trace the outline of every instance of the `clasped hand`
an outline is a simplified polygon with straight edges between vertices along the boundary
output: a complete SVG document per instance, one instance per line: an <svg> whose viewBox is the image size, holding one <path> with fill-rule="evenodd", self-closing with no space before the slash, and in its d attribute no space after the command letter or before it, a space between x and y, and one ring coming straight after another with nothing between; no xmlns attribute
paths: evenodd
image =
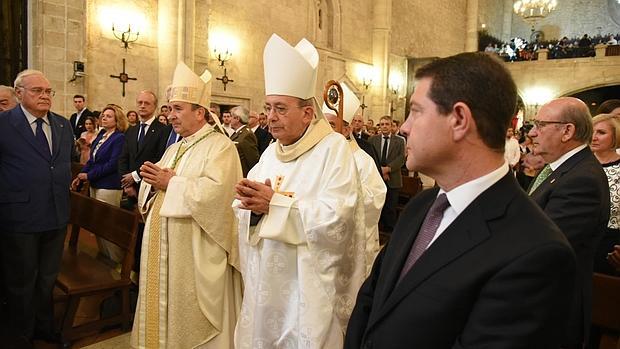
<svg viewBox="0 0 620 349"><path fill-rule="evenodd" d="M247 209L259 214L267 214L269 210L269 204L274 193L274 191L271 187L270 179L266 179L265 184L243 178L235 187L236 194L235 198L241 202L240 208Z"/></svg>
<svg viewBox="0 0 620 349"><path fill-rule="evenodd" d="M149 184L154 188L160 190L166 190L170 180L176 174L175 171L169 168L162 168L152 163L147 161L140 168L140 175L145 182Z"/></svg>

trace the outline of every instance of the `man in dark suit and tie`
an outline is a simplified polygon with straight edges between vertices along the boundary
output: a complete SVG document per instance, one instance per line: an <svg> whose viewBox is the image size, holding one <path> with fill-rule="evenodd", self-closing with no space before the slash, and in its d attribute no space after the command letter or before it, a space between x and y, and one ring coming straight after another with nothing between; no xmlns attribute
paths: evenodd
<svg viewBox="0 0 620 349"><path fill-rule="evenodd" d="M591 319L593 260L596 249L607 225L610 212L609 188L607 178L599 162L588 147L593 135L591 116L587 105L577 98L563 97L543 105L533 121L534 127L528 132L534 143L534 153L541 156L547 164L533 182L528 191L531 197L560 228L572 246L577 258L577 272L569 321L562 344L562 348L581 348L587 343Z"/></svg>
<svg viewBox="0 0 620 349"><path fill-rule="evenodd" d="M250 112L246 107L238 106L231 109L230 127L234 130L230 137L230 138L235 144L238 152L242 168L243 176L246 177L251 168L259 161L259 154L256 135L247 127Z"/></svg>
<svg viewBox="0 0 620 349"><path fill-rule="evenodd" d="M70 121L74 136L76 140L80 138L81 134L86 130L85 125L85 121L88 116L92 116L92 112L87 108L85 106L85 97L82 95L75 95L73 98L73 103L77 113L73 113L70 118Z"/></svg>
<svg viewBox="0 0 620 349"><path fill-rule="evenodd" d="M401 130L407 137L407 168L430 176L437 181L438 187L424 191L413 198L404 210L388 244L379 254L369 277L360 289L347 329L345 348L405 348L428 349L461 348L558 348L571 300L575 265L574 253L561 231L522 191L503 159L504 136L516 109L517 89L508 71L500 61L482 53L463 53L458 55L436 60L416 71L417 85L410 100L411 111Z"/></svg>
<svg viewBox="0 0 620 349"><path fill-rule="evenodd" d="M396 208L398 203L399 191L402 186L402 181L401 168L404 163L405 144L402 138L391 135L392 119L388 116L383 116L380 120L381 135L371 137L369 141L379 155L380 171L387 187L387 192L385 204L381 213L380 223L382 227L382 231L391 232L396 224L397 216Z"/></svg>
<svg viewBox="0 0 620 349"><path fill-rule="evenodd" d="M352 120L351 126L353 131L352 133L356 140L357 141L361 139L365 141L368 140L369 136L368 133L364 132L364 125L363 116L360 114L356 114Z"/></svg>
<svg viewBox="0 0 620 349"><path fill-rule="evenodd" d="M247 127L252 131L253 131L257 139L259 155L261 155L273 140L273 138L267 129L263 129L260 125L259 120L259 115L254 111L250 111Z"/></svg>
<svg viewBox="0 0 620 349"><path fill-rule="evenodd" d="M139 170L143 163L147 161L154 163L159 161L165 150L169 134L167 126L157 121L155 113L158 103L157 98L153 92L149 91L141 91L138 95L136 100L139 119L139 124L129 127L126 132L125 143L119 161L119 170L122 177L121 182L124 191L130 199L131 204L135 204L137 201L138 190L141 179L139 175Z"/></svg>
<svg viewBox="0 0 620 349"><path fill-rule="evenodd" d="M2 343L8 347L31 347L33 338L49 340L57 339L54 332L52 292L59 269L70 209L69 190L71 179L71 157L73 149L73 135L70 123L63 117L50 112L54 92L44 74L35 70L26 70L18 74L15 83L15 91L20 103L16 108L0 113L0 246L2 259L0 265L3 271L8 318L8 334L13 339Z"/></svg>

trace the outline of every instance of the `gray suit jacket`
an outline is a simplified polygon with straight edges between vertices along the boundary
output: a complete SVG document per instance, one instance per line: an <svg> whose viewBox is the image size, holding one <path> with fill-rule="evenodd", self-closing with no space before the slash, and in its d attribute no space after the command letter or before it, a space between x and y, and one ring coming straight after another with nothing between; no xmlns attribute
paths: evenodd
<svg viewBox="0 0 620 349"><path fill-rule="evenodd" d="M389 166L391 169L390 176L390 180L386 182L387 187L393 189L397 189L402 187L401 167L403 166L405 159L405 145L403 139L391 134L389 142L388 153L386 157L386 165L380 164L380 166ZM381 143L382 136L378 135L369 138L368 142L373 146L379 157L381 159L382 148Z"/></svg>

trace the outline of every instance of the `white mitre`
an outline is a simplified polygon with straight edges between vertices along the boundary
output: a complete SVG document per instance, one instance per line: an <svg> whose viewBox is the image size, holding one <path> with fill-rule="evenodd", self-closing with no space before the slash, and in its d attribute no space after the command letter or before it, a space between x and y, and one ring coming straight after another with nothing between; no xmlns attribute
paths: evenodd
<svg viewBox="0 0 620 349"><path fill-rule="evenodd" d="M316 88L318 70L319 56L318 51L309 41L304 38L294 47L293 47L280 37L274 33L268 41L265 47L263 57L264 64L265 90L266 95L282 95L296 97L304 100L314 98L315 110L316 114L322 117L321 111L318 107L317 101L314 95Z"/></svg>
<svg viewBox="0 0 620 349"><path fill-rule="evenodd" d="M185 63L179 62L175 70L172 84L170 85L169 96L169 102L181 101L200 105L208 110L210 105L211 89L211 73L206 69L201 76L196 75Z"/></svg>
<svg viewBox="0 0 620 349"><path fill-rule="evenodd" d="M343 121L344 121L350 124L353 118L359 109L360 107L360 102L358 98L345 82L339 82L340 85L343 91L343 96L340 96L339 103L343 103ZM322 110L323 114L331 114L335 115L336 113L332 110L323 102Z"/></svg>

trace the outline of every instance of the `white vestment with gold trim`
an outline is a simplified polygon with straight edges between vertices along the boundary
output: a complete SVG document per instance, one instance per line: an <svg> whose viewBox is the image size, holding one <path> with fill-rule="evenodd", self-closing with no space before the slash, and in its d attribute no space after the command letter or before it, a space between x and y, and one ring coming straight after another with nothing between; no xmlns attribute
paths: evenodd
<svg viewBox="0 0 620 349"><path fill-rule="evenodd" d="M350 144L352 149L360 181L362 200L364 208L364 227L366 234L366 277L370 274L374 261L380 249L378 224L380 216L385 200L387 189L385 183L382 178L372 157L359 147L354 140L350 140Z"/></svg>
<svg viewBox="0 0 620 349"><path fill-rule="evenodd" d="M329 131L317 144L292 161L283 162L275 155L280 143L274 143L264 152L259 162L248 174L248 178L263 183L269 178L276 193L271 200L268 214L264 215L256 226L250 227L250 211L239 209L239 238L242 274L244 279L244 299L235 337L236 348L341 348L349 317L366 270L365 253L365 230L358 224L364 220L357 171L350 147L342 135Z"/></svg>
<svg viewBox="0 0 620 349"><path fill-rule="evenodd" d="M146 343L158 343L158 348L233 348L233 334L241 302L241 282L238 259L237 223L230 205L234 197L234 185L241 179L241 169L237 151L233 143L224 135L213 132L193 146L191 144L213 128L206 124L201 130L168 148L158 165L162 167L172 167L179 148L185 145L189 149L176 165L176 174L170 181L167 190L156 195L165 195L159 213L151 210L154 201L150 185L142 181L139 204L142 211L147 216L143 238L140 271L140 290L131 341L133 348L151 348ZM152 282L156 283L159 296L156 300L159 312L149 314L147 303L152 300L146 293L147 285ZM150 220L158 214L161 220L160 241L154 241ZM160 254L157 259L159 265L149 265L149 245L159 243ZM149 268L158 268L156 280L148 280ZM156 317L157 329L148 328L149 317Z"/></svg>

